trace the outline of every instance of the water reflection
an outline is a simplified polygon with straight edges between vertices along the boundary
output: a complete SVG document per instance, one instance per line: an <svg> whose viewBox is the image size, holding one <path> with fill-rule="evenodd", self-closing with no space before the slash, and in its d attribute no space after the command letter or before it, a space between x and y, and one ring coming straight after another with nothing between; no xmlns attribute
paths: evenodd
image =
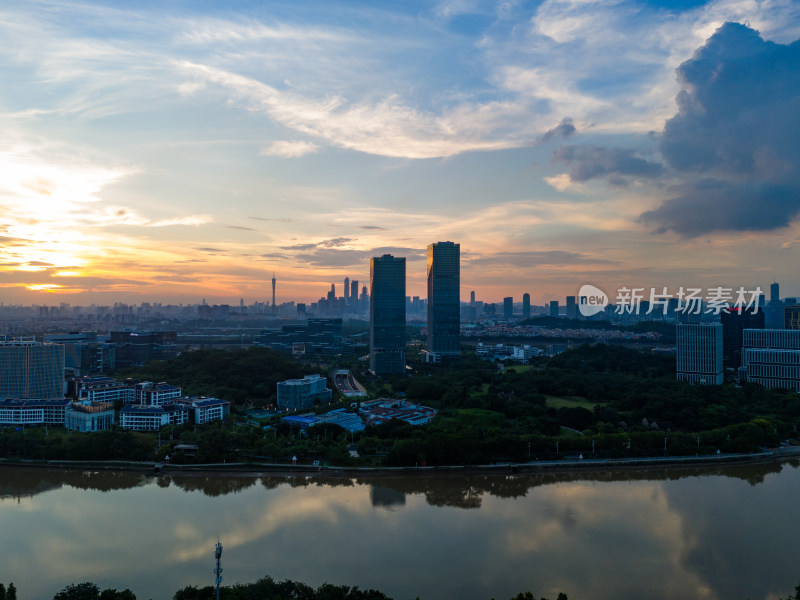
<svg viewBox="0 0 800 600"><path fill-rule="evenodd" d="M69 582L91 579L103 587L130 588L141 598L166 598L183 585L208 585L213 581L211 553L218 535L225 545L225 582L252 581L263 575L301 580L316 586L323 582L378 588L396 598L507 598L528 589L538 597L567 592L570 597L596 600L636 598L773 598L790 593L800 575L797 535L798 462L696 469L615 472L547 473L514 476L333 478L283 477L155 477L134 473L60 472L41 469L0 469L1 578L13 580L26 598L48 598Z"/></svg>

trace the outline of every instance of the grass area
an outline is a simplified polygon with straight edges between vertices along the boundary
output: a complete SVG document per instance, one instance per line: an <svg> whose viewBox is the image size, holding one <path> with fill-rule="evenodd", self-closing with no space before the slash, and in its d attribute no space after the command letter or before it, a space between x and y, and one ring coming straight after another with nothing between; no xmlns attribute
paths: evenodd
<svg viewBox="0 0 800 600"><path fill-rule="evenodd" d="M554 408L569 408L582 407L591 410L597 405L597 403L589 401L582 397L576 396L564 397L560 396L546 395L547 402L547 406Z"/></svg>
<svg viewBox="0 0 800 600"><path fill-rule="evenodd" d="M581 437L582 434L572 429L561 426L559 436L560 438Z"/></svg>
<svg viewBox="0 0 800 600"><path fill-rule="evenodd" d="M488 392L490 385L489 383L483 383L479 388L471 390L469 395L472 398L483 396Z"/></svg>
<svg viewBox="0 0 800 600"><path fill-rule="evenodd" d="M531 366L529 365L513 365L505 367L505 372L512 372L519 373L524 372L530 370Z"/></svg>

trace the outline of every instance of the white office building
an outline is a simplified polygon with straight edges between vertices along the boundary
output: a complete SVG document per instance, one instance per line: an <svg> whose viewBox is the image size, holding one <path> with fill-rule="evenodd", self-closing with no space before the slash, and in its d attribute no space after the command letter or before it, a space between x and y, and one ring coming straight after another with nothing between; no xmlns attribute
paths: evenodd
<svg viewBox="0 0 800 600"><path fill-rule="evenodd" d="M743 342L741 354L742 364L739 370L739 380L760 384L768 389L783 388L800 392L800 330L770 329L744 329L743 334Z"/></svg>
<svg viewBox="0 0 800 600"><path fill-rule="evenodd" d="M677 380L682 381L687 381L693 384L720 385L724 382L723 357L723 332L721 323L687 323L676 325Z"/></svg>
<svg viewBox="0 0 800 600"><path fill-rule="evenodd" d="M302 379L286 380L277 384L277 404L279 409L307 409L314 406L315 400L323 404L331 402L333 391L327 388L327 379L320 375L307 375Z"/></svg>

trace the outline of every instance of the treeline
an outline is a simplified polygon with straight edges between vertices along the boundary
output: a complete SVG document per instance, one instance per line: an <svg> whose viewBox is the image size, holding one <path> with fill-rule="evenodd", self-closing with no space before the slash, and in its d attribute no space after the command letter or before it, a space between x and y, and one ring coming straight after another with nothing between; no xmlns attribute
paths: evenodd
<svg viewBox="0 0 800 600"><path fill-rule="evenodd" d="M216 349L187 352L173 359L165 361L150 361L142 368L119 370L113 374L117 378L132 378L157 382L163 381L181 387L188 395L201 395L220 398L238 406L253 404L261 406L275 402L277 382L319 372L319 370L298 362L285 354L264 348L252 348L229 350Z"/></svg>
<svg viewBox="0 0 800 600"><path fill-rule="evenodd" d="M116 460L149 461L153 460L157 436L152 433L141 433L118 429L97 432L90 434L69 431L62 428L44 427L29 427L18 431L8 428L0 428L0 456L7 458L17 458L43 460Z"/></svg>
<svg viewBox="0 0 800 600"><path fill-rule="evenodd" d="M388 596L374 589L361 590L357 587L324 583L318 589L303 583L289 580L278 582L269 577L264 577L253 583L220 587L220 596L226 600L263 600L267 599L294 600L393 600ZM68 585L55 595L53 600L136 600L136 596L129 589L119 592L113 588L100 591L98 586L90 582ZM212 586L201 587L188 586L175 592L171 600L214 600L217 590ZM524 592L515 596L510 600L536 600L531 592ZM567 595L560 592L556 600L568 600ZM541 600L548 600L542 596Z"/></svg>

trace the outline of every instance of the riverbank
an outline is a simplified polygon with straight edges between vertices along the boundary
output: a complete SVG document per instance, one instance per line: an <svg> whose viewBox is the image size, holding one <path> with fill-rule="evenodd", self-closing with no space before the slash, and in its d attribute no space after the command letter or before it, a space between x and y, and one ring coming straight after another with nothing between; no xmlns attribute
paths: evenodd
<svg viewBox="0 0 800 600"><path fill-rule="evenodd" d="M392 467L325 466L308 464L260 463L218 463L183 465L148 462L124 461L87 461L0 459L0 467L13 467L76 470L109 471L133 471L173 477L209 477L214 476L237 477L296 477L351 478L369 475L381 476L385 475L434 476L495 475L501 476L542 473L570 473L601 470L640 471L660 469L696 467L700 468L718 465L769 463L800 458L800 447L786 447L755 454L731 454L604 459L568 459L479 465Z"/></svg>

